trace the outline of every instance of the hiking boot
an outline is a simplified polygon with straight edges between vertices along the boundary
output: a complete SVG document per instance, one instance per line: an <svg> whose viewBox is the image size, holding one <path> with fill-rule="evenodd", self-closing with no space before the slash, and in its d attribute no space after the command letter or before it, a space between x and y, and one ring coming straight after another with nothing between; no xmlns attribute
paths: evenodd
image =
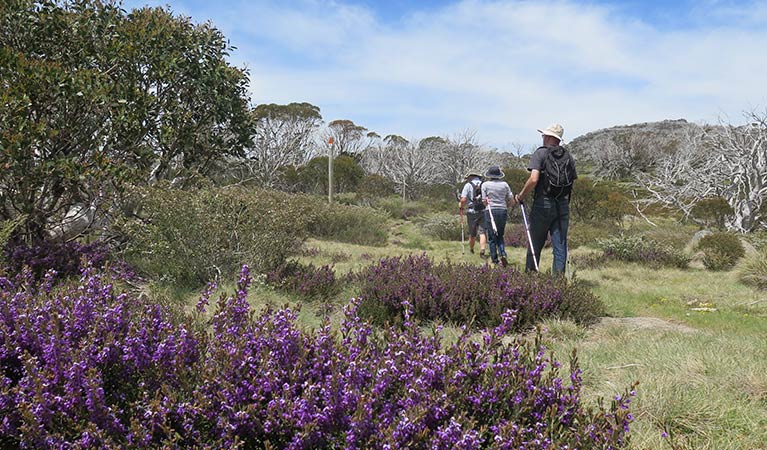
<svg viewBox="0 0 767 450"><path fill-rule="evenodd" d="M508 263L506 256L503 256L500 258L501 264L503 267L507 267Z"/></svg>
<svg viewBox="0 0 767 450"><path fill-rule="evenodd" d="M475 253L474 250L475 249L470 247L470 253L473 254Z"/></svg>
<svg viewBox="0 0 767 450"><path fill-rule="evenodd" d="M488 257L483 249L482 251L481 249L480 253L480 257L483 259L487 259Z"/></svg>

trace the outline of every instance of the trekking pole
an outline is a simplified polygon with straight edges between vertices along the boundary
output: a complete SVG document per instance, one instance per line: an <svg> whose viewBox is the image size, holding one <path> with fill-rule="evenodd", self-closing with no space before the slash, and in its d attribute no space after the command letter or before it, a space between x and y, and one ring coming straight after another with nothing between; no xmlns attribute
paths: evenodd
<svg viewBox="0 0 767 450"><path fill-rule="evenodd" d="M493 231L497 236L497 228L492 211L490 205L490 199L488 195L487 202L487 210L489 214L491 222L491 226L493 230Z"/></svg>
<svg viewBox="0 0 767 450"><path fill-rule="evenodd" d="M463 218L464 216L463 212L463 208L459 208L460 214L460 218L459 218L461 225L461 234L462 254L466 255L465 254L465 240L464 233L465 235L464 228L464 222Z"/></svg>
<svg viewBox="0 0 767 450"><path fill-rule="evenodd" d="M525 229L530 251L533 259L536 272L538 272L539 268L537 260L535 254L535 250L532 242L527 216L525 212L524 202L520 201L519 203L520 205L523 221Z"/></svg>

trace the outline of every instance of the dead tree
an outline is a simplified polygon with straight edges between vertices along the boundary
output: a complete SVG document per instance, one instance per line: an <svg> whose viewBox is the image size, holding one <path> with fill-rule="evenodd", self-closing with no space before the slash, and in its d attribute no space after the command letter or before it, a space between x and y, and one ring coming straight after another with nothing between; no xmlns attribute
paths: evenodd
<svg viewBox="0 0 767 450"><path fill-rule="evenodd" d="M724 198L733 209L733 213L727 222L727 228L734 231L745 232L752 231L762 224L762 208L767 197L767 111L763 113L747 113L748 123L739 127L721 120L719 125L692 128L685 142L674 151L657 161L655 171L650 174L639 172L635 174L637 180L652 196L654 200L679 210L688 218L694 206L703 199L718 196Z"/></svg>

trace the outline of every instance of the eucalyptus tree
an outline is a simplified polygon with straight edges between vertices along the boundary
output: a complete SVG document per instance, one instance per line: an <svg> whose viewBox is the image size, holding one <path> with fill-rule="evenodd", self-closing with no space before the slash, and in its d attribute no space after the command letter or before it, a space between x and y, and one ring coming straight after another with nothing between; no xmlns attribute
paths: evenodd
<svg viewBox="0 0 767 450"><path fill-rule="evenodd" d="M188 174L208 172L216 159L240 153L250 138L246 91L247 74L225 62L230 48L224 36L209 24L196 25L166 9L146 8L126 13L116 2L92 0L63 1L41 0L16 0L0 2L0 157L0 220L27 217L23 229L29 237L44 238L47 229L65 219L89 224L103 204L127 183L170 178L182 183Z"/></svg>
<svg viewBox="0 0 767 450"><path fill-rule="evenodd" d="M323 143L327 143L331 137L333 140L333 149L336 155L345 154L358 156L368 144L368 137L367 128L356 124L353 121L345 119L338 119L328 123L327 127L322 134Z"/></svg>
<svg viewBox="0 0 767 450"><path fill-rule="evenodd" d="M286 105L270 104L259 105L252 110L251 114L253 121L253 143L246 148L244 158L236 158L235 163L238 182L253 181L267 187L274 187L280 183L280 170L287 166L299 167L307 163L315 149L314 136L322 120L319 107L306 103L291 103Z"/></svg>

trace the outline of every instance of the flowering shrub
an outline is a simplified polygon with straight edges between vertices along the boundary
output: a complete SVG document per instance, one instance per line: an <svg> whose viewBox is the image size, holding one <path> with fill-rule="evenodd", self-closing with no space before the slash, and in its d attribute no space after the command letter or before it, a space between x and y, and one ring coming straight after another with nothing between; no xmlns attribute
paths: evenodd
<svg viewBox="0 0 767 450"><path fill-rule="evenodd" d="M402 302L407 301L412 304L417 318L427 320L443 320L487 326L498 324L504 311L510 309L517 311L516 328L526 328L545 317L562 317L586 324L593 322L603 314L603 306L600 300L588 291L568 282L562 278L550 278L532 274L526 274L515 269L447 263L435 264L425 255L387 258L357 274L363 300L361 311L376 322L396 321L402 314Z"/></svg>
<svg viewBox="0 0 767 450"><path fill-rule="evenodd" d="M327 299L334 296L340 292L340 286L337 281L332 267L327 265L316 267L312 264L305 265L296 261L290 260L276 269L267 273L266 278L267 283L289 293L301 296L308 299Z"/></svg>
<svg viewBox="0 0 767 450"><path fill-rule="evenodd" d="M333 331L327 322L316 332L302 331L296 324L296 314L289 310L267 310L255 317L246 300L250 280L248 268L244 266L235 297L220 296L207 328L178 318L162 308L116 292L108 278L90 270L85 273L79 285L55 287L52 273L38 283L27 273L13 280L0 277L0 444L4 447L49 448L329 448L492 449L513 448L619 448L627 445L631 416L628 407L632 393L616 396L609 408L584 406L580 400L581 374L574 354L568 372L536 342L503 343L502 337L514 326L514 313L505 312L500 327L487 331L479 342L467 332L454 344L444 348L438 336L427 336L410 320L411 308L404 303L404 326L376 332L355 313L359 302L351 302L339 331ZM206 310L215 285L210 285L200 298L198 311Z"/></svg>
<svg viewBox="0 0 767 450"><path fill-rule="evenodd" d="M504 235L504 241L506 246L521 248L527 248L528 246L527 234L523 224L519 223L507 223ZM551 246L551 238L548 234L544 245L545 249Z"/></svg>
<svg viewBox="0 0 767 450"><path fill-rule="evenodd" d="M606 258L630 262L637 262L648 265L655 268L666 267L686 268L689 264L690 258L681 251L654 241L644 239L642 236L626 236L622 235L608 239L599 241Z"/></svg>
<svg viewBox="0 0 767 450"><path fill-rule="evenodd" d="M16 241L9 241L4 250L4 260L9 273L19 273L25 266L30 268L32 273L38 278L43 276L49 269L53 269L61 276L79 275L81 266L84 260L94 267L100 268L104 266L110 254L109 246L105 242L98 241L88 244L82 244L78 242L57 243L49 241L41 241L31 245Z"/></svg>
<svg viewBox="0 0 767 450"><path fill-rule="evenodd" d="M142 303L130 296L116 293L109 277L87 269L79 285L54 287L55 272L50 272L38 283L28 270L13 279L0 278L0 418L0 441L3 447L46 448L139 446L152 441L155 425L158 433L162 423L154 423L150 408L169 403L171 398L184 392L195 377L195 366L201 354L200 342L188 325L169 322L167 313L155 305Z"/></svg>

